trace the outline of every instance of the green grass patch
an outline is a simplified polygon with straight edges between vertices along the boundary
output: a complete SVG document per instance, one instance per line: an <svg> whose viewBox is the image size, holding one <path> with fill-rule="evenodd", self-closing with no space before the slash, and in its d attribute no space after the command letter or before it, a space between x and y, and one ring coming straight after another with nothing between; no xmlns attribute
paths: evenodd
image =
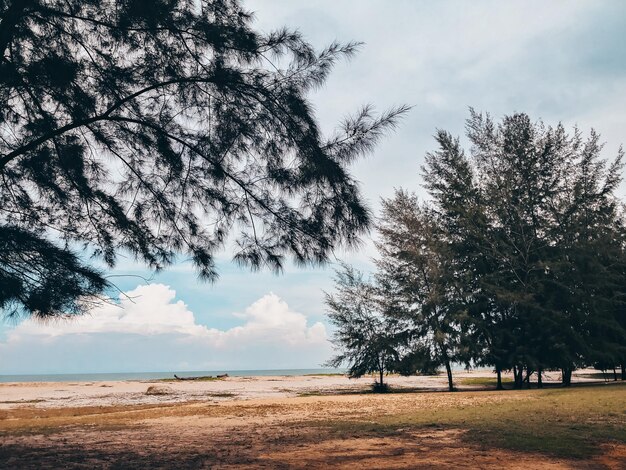
<svg viewBox="0 0 626 470"><path fill-rule="evenodd" d="M490 386L497 387L497 378L493 377L469 377L460 379L459 382L462 385L477 386L481 386L490 387ZM502 378L502 384L505 385L509 384L513 384L513 380L509 378Z"/></svg>
<svg viewBox="0 0 626 470"><path fill-rule="evenodd" d="M371 384L366 386L361 386L350 388L324 389L325 390L309 390L297 392L297 397L326 396L350 395L389 394L411 394L421 392L433 392L429 389L416 387L393 387L386 384L384 391L375 387L375 383ZM294 390L284 389L280 391L290 392Z"/></svg>
<svg viewBox="0 0 626 470"><path fill-rule="evenodd" d="M389 394L408 394L427 391L425 388L405 387L391 387L387 383L383 389L381 389L374 383L367 386L362 386L350 388L327 389L323 390L308 390L297 392L297 397L326 396L350 395ZM284 391L293 391L291 390L281 390Z"/></svg>
<svg viewBox="0 0 626 470"><path fill-rule="evenodd" d="M463 398L469 392L458 392L459 404L442 408L427 406L409 413L386 415L375 419L368 415L367 422L352 420L325 422L319 424L343 435L361 435L366 434L387 435L423 429L466 429L463 439L471 443L489 447L496 447L525 452L538 452L557 457L570 458L587 458L600 451L600 444L608 442L626 443L626 383L607 386L582 386L565 389L535 390L494 392L473 392L512 395L507 399L491 403L465 404Z"/></svg>

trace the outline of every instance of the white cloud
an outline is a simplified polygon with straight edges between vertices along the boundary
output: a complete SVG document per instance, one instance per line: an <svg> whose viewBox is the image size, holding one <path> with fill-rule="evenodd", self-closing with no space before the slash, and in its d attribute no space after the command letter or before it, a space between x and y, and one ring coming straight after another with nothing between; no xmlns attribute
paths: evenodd
<svg viewBox="0 0 626 470"><path fill-rule="evenodd" d="M218 345L229 345L237 341L259 341L268 342L281 340L291 345L306 343L322 343L326 341L326 333L325 326L319 322L307 328L307 320L304 314L291 311L288 304L271 292L255 302L245 310L245 313L236 315L247 320L244 325L238 326L218 334Z"/></svg>
<svg viewBox="0 0 626 470"><path fill-rule="evenodd" d="M240 313L232 314L241 324L228 329L211 328L196 322L194 315L182 300L176 300L176 292L168 286L161 284L151 284L138 287L121 295L118 302L103 304L97 307L88 315L67 321L60 321L44 324L29 320L24 321L8 332L5 343L0 342L0 373L30 373L63 370L98 371L105 367L109 370L119 367L124 370L220 369L316 367L326 359L330 350L325 327L320 321L309 326L306 315L292 310L284 300L272 293L266 294ZM120 360L114 360L114 355L120 355Z"/></svg>
<svg viewBox="0 0 626 470"><path fill-rule="evenodd" d="M84 316L67 320L59 320L47 323L41 323L31 320L24 321L9 333L9 341L16 340L24 336L57 336L77 334L117 333L149 335L171 333L186 335L202 335L209 331L206 327L196 324L193 313L188 310L184 302L180 300L174 302L176 292L169 287L162 284L151 284L138 287L119 296L119 303L105 303L95 308L88 314Z"/></svg>

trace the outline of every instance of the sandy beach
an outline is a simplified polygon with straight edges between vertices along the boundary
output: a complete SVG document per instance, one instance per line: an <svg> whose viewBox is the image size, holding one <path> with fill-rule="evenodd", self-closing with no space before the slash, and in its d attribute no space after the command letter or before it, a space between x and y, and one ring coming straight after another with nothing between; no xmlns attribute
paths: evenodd
<svg viewBox="0 0 626 470"><path fill-rule="evenodd" d="M618 382L599 382L595 371L577 371L574 386L568 389L548 385L546 390L494 391L490 381L494 377L488 370L456 373L459 392L445 393L445 376L387 377L395 393L370 394L371 378L351 380L344 376L231 377L212 381L155 381L16 383L0 384L0 468L13 468L327 468L511 468L515 469L626 468L626 445L619 437L626 412L626 388ZM610 424L618 430L597 442L580 440L571 430L580 430L584 422ZM509 425L514 425L519 442L507 440ZM559 380L558 374L548 375L547 382ZM484 378L489 385L476 385ZM557 443L557 448L541 447Z"/></svg>
<svg viewBox="0 0 626 470"><path fill-rule="evenodd" d="M310 375L306 376L276 376L230 377L210 381L144 380L89 382L30 382L0 383L0 409L8 409L28 405L40 408L50 408L96 406L145 405L164 403L207 402L220 402L233 400L272 399L318 395L344 394L368 391L373 381L373 377L363 377L359 379L350 379L342 375ZM447 391L446 378L444 374L435 376L389 376L385 379L393 389L407 391ZM471 390L483 387L464 383L469 379L486 378L495 380L495 375L486 370L455 372L455 379L459 390ZM582 370L575 373L574 380L580 383L598 381L598 370ZM544 381L548 384L557 382L560 378L560 372L546 373ZM147 393L150 387L154 387L154 393Z"/></svg>

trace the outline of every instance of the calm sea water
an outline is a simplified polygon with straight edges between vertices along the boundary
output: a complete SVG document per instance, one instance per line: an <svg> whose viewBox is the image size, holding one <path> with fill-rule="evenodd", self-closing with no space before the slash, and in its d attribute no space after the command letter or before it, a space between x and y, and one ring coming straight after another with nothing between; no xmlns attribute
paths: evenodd
<svg viewBox="0 0 626 470"><path fill-rule="evenodd" d="M310 374L319 374L344 373L343 369L286 369L282 370L245 370L193 371L151 372L115 373L62 374L9 375L0 375L0 382L81 382L104 381L145 380L149 380L169 378L173 378L175 374L181 377L206 376L214 376L227 373L230 376L300 376Z"/></svg>
<svg viewBox="0 0 626 470"><path fill-rule="evenodd" d="M286 369L264 370L228 370L151 372L111 373L53 374L7 375L0 375L0 383L15 382L82 382L105 381L148 380L174 378L174 373L180 377L213 376L224 374L235 377L274 376L300 376L314 374L325 374L346 373L345 369L312 368L314 369ZM464 371L463 365L454 365L453 371ZM478 367L473 370L490 370L490 368Z"/></svg>

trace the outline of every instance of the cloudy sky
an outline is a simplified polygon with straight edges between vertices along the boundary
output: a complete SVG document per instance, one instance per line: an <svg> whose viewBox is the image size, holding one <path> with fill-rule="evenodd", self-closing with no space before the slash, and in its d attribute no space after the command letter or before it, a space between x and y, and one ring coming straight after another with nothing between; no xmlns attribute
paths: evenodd
<svg viewBox="0 0 626 470"><path fill-rule="evenodd" d="M606 142L605 155L611 158L626 139L626 1L496 1L246 0L247 7L256 12L256 26L265 32L284 25L298 29L318 48L336 40L365 42L361 52L349 62L338 64L326 87L311 96L323 128L330 131L341 118L368 102L381 110L401 103L414 106L396 133L386 138L374 153L356 164L353 169L372 208L376 211L381 197L389 197L398 186L421 193L419 171L425 152L433 149L433 134L438 127L460 135L470 106L498 117L517 111L529 113L534 119L599 130ZM126 294L118 305L105 305L75 323L40 325L27 322L0 325L0 374L39 373L304 368L317 367L332 354L327 339L332 332L324 317L323 290L332 291L332 265L325 269L301 269L290 266L280 278L269 273L251 273L230 264L228 252L220 257L221 278L215 285L200 284L188 265L180 264L156 276L129 261L122 261L115 271L117 284ZM368 270L372 253L371 240L367 240L361 252L342 254L343 259Z"/></svg>

